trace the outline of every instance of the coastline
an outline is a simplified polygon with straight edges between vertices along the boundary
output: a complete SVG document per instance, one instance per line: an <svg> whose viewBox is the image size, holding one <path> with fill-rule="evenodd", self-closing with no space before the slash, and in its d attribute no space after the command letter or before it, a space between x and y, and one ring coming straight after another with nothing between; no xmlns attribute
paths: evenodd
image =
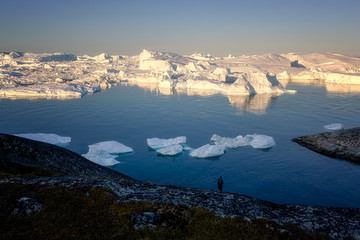
<svg viewBox="0 0 360 240"><path fill-rule="evenodd" d="M79 155L61 147L4 134L0 134L0 161L2 169L18 171L17 166L31 167L50 172L54 175L44 176L16 177L14 174L0 178L0 184L10 184L33 185L45 187L58 187L66 189L71 189L79 187L100 187L111 190L116 196L117 201L122 202L132 202L132 201L169 203L177 205L184 205L188 207L200 207L212 212L221 217L240 217L246 220L267 219L281 225L286 224L293 224L306 231L312 233L326 234L334 239L349 237L359 239L360 231L357 227L360 221L360 209L354 208L329 207L289 204L281 205L239 194L202 189L193 189L174 186L164 186L141 182L102 166L92 163Z"/></svg>

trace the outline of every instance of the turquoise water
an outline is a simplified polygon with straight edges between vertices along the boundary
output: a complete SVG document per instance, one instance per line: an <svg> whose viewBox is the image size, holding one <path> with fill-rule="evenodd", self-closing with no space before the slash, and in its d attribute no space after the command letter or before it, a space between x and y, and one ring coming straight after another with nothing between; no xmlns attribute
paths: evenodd
<svg viewBox="0 0 360 240"><path fill-rule="evenodd" d="M228 98L222 95L212 95L208 96L177 94L167 95L133 86L120 86L89 96L72 100L0 100L0 133L54 133L64 136L72 136L72 142L67 148L81 154L87 153L89 145L100 141L115 140L133 148L136 152L118 157L121 163L111 167L134 178L159 184L176 185L199 188L216 189L216 180L221 175L225 182L223 190L247 195L279 203L313 204L327 206L337 206L360 207L360 191L358 184L360 177L360 165L342 160L325 157L291 142L294 137L326 131L322 125L339 122L347 128L360 126L360 94L326 92L325 86L311 86L293 83L288 85L287 89L297 89L298 93L278 96L258 95L251 97ZM257 133L272 136L276 142L276 146L268 151L255 150L251 146L227 150L226 154L218 158L208 159L191 158L186 152L175 157L162 157L147 148L146 139L152 137L167 138L186 136L188 145L193 148L207 144L214 133L227 137Z"/></svg>

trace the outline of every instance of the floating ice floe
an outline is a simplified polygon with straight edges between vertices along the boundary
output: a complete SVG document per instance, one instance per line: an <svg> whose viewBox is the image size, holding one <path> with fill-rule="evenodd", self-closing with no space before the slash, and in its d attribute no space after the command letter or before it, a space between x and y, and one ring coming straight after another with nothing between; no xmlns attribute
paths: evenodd
<svg viewBox="0 0 360 240"><path fill-rule="evenodd" d="M133 149L115 141L103 141L105 142L101 142L93 144L88 146L89 148L89 152L85 154L81 155L91 161L104 166L109 166L114 165L119 163L120 162L115 159L119 156L116 154L128 153L133 152Z"/></svg>
<svg viewBox="0 0 360 240"><path fill-rule="evenodd" d="M332 124L331 124L323 126L325 129L332 130L340 130L344 129L344 125L340 123L334 123Z"/></svg>
<svg viewBox="0 0 360 240"><path fill-rule="evenodd" d="M262 149L267 149L272 147L275 145L275 141L274 141L273 137L265 135L258 135L256 134L251 136L253 136L253 138L250 142L250 144L253 148Z"/></svg>
<svg viewBox="0 0 360 240"><path fill-rule="evenodd" d="M215 145L221 145L227 148L237 148L243 146L247 146L249 145L252 138L248 136L248 135L244 137L240 135L234 138L224 137L214 134L211 139L211 141L213 141Z"/></svg>
<svg viewBox="0 0 360 240"><path fill-rule="evenodd" d="M130 147L125 146L125 145L115 141L103 141L105 142L94 143L96 144L89 145L89 151L107 151L105 152L116 154L133 152L133 149Z"/></svg>
<svg viewBox="0 0 360 240"><path fill-rule="evenodd" d="M182 144L186 143L186 136L179 136L179 137L167 139L152 138L148 138L147 141L148 146L153 149L156 150L163 148L169 147L169 146Z"/></svg>
<svg viewBox="0 0 360 240"><path fill-rule="evenodd" d="M61 146L64 146L70 143L71 141L71 137L68 137L60 136L56 134L37 133L27 133L25 134L13 134L16 136L25 138L29 139L43 142Z"/></svg>
<svg viewBox="0 0 360 240"><path fill-rule="evenodd" d="M105 151L101 150L97 151L90 151L87 153L82 155L82 156L91 161L100 165L105 166L111 166L120 163L120 162L115 159L119 156L115 155L113 155Z"/></svg>
<svg viewBox="0 0 360 240"><path fill-rule="evenodd" d="M256 135L258 134L242 136L240 135L234 138L224 137L214 134L211 139L215 145L219 145L223 146L227 148L236 148L250 145L254 148L265 149L273 147L275 144L275 142L273 138L269 136L263 135Z"/></svg>
<svg viewBox="0 0 360 240"><path fill-rule="evenodd" d="M201 158L205 158L216 157L224 154L226 149L224 146L220 145L213 145L207 144L199 148L193 150L190 154L191 157Z"/></svg>
<svg viewBox="0 0 360 240"><path fill-rule="evenodd" d="M171 156L174 156L182 152L183 150L183 146L179 144L177 145L173 145L168 147L162 148L156 151L160 154L163 155Z"/></svg>

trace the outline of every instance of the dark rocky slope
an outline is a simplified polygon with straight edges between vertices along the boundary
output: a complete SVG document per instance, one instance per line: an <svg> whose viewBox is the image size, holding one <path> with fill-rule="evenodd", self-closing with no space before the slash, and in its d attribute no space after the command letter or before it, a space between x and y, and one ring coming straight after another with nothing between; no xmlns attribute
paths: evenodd
<svg viewBox="0 0 360 240"><path fill-rule="evenodd" d="M98 186L111 189L117 195L118 201L148 201L169 202L175 204L183 204L189 206L199 206L214 212L221 216L239 216L249 220L262 218L272 220L280 224L291 223L309 232L326 234L335 239L350 237L360 240L360 209L298 205L280 205L238 194L202 189L192 189L173 186L163 186L145 183L133 179L125 175L95 164L75 153L60 147L0 133L0 167L9 171L16 166L32 167L56 173L52 176L34 177L4 177L0 179L0 184L16 183L25 184L32 184L44 186L56 186L64 188L72 188L86 186Z"/></svg>
<svg viewBox="0 0 360 240"><path fill-rule="evenodd" d="M329 132L299 137L291 140L311 150L331 157L344 159L359 163L360 163L360 127L350 129L332 132Z"/></svg>

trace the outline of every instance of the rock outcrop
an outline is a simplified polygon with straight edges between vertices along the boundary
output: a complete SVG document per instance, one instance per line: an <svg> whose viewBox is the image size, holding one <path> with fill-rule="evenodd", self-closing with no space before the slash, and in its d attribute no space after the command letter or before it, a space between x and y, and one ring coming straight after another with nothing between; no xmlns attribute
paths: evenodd
<svg viewBox="0 0 360 240"><path fill-rule="evenodd" d="M350 129L332 132L329 132L299 137L291 140L309 149L314 151L331 157L344 159L359 163L360 163L360 127Z"/></svg>
<svg viewBox="0 0 360 240"><path fill-rule="evenodd" d="M0 134L0 168L10 169L13 165L18 165L39 168L55 173L53 176L31 177L21 178L23 177L0 178L0 184L8 183L31 184L46 186L54 186L68 189L87 186L99 186L110 189L117 195L118 201L148 201L167 202L175 204L182 204L188 206L199 206L214 212L218 215L231 217L238 216L248 220L261 218L268 219L280 224L294 224L309 232L326 234L335 239L350 237L360 240L360 209L332 207L328 207L297 205L281 205L238 194L202 189L194 189L172 186L163 186L141 182L102 166L94 164L77 154L63 148L53 145L4 134Z"/></svg>

